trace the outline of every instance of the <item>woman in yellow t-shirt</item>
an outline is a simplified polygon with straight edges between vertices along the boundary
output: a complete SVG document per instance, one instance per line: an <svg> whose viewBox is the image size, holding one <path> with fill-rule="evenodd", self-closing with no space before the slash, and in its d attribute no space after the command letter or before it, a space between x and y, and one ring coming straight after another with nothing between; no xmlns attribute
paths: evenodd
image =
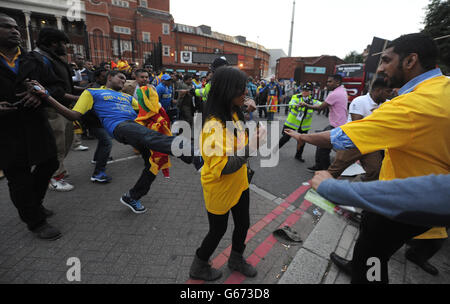
<svg viewBox="0 0 450 304"><path fill-rule="evenodd" d="M245 247L245 241L250 224L249 207L249 187L246 162L251 152L257 150L259 140L264 140L266 133L265 129L261 128L254 135L250 141L244 126L244 116L241 110L245 100L247 75L238 69L226 66L218 69L214 74L204 113L204 122L201 139L201 151L204 162L201 174L201 179L209 224L209 231L196 253L190 272L190 278L211 281L221 277L222 273L218 270L211 267L208 262L227 229L228 217L231 209L235 227L232 238L232 249L228 263L229 269L240 272L249 277L254 277L257 273L256 269L245 261L243 254Z"/></svg>

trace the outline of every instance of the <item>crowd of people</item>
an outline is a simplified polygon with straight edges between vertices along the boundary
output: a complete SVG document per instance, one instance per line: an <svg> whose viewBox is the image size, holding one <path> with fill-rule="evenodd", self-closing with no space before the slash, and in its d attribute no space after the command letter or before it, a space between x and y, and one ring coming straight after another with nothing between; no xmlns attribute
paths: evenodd
<svg viewBox="0 0 450 304"><path fill-rule="evenodd" d="M168 73L165 69L155 72L151 65L145 64L142 69L122 61L105 62L96 67L79 55L74 56L74 63L67 63L65 45L69 40L64 32L49 27L40 31L35 51L28 52L20 47L20 33L15 19L2 14L0 18L0 84L3 93L0 102L0 166L7 180L11 199L22 220L39 239L55 240L61 237L60 231L46 221L54 213L43 205L47 189L69 191L75 188L63 179L69 174L63 162L70 150L85 151L80 133L97 138L99 142L92 162L96 165L90 181L102 183L111 182L112 178L105 172L112 146L112 139L134 148L144 161L144 167L135 185L120 197L120 202L139 215L147 211L141 200L148 192L159 171L170 178L170 157L174 155L200 172L209 230L195 253L189 274L191 278L212 281L222 276L221 270L212 268L209 260L227 230L230 212L235 223L228 267L248 277L257 276L257 270L244 259L245 242L250 224L250 202L248 158L266 141L266 129L260 124L252 134L246 129L245 121L253 119L257 108L260 117L272 121L283 103L287 116L277 150L292 137L297 140L296 159L303 162L302 155L305 143L317 146L315 165L308 169L317 173L310 183L323 196L337 203L359 206L365 209L352 260L348 261L332 252L331 260L352 277L352 283L370 283L366 275L368 258L377 257L381 262L381 283L388 283L387 263L392 255L406 242L412 242L406 257L434 275L438 270L427 262L440 248L447 235L445 227L432 227L449 225L448 191L450 164L450 82L436 66L437 48L431 39L421 34L405 35L391 42L383 53L378 71L381 78L374 81L368 94L355 99L348 109L348 97L340 75L330 75L325 90L318 90L319 84L311 83L285 85L273 78L268 81L256 81L238 69L230 66L225 57L216 58L203 80L199 74ZM193 125L196 111L204 116L199 151L195 151L190 134L172 134L171 127L178 119ZM335 180L346 168L359 159L366 171L363 185ZM309 134L314 111L327 111L330 124L321 133ZM437 198L432 205L426 206L427 197L417 195L417 204L402 205L405 197L414 200L419 184ZM333 148L338 152L332 163L330 153ZM399 88L397 97L392 99L392 88ZM178 147L181 154L174 153L173 146Z"/></svg>

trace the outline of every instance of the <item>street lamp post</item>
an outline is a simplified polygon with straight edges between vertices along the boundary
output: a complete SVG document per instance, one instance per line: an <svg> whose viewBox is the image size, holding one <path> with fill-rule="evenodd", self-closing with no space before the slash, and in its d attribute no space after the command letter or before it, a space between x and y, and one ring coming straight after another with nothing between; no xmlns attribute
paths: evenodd
<svg viewBox="0 0 450 304"><path fill-rule="evenodd" d="M290 39L289 46L288 58L289 57L291 57L292 53L292 44L293 34L294 24L295 8L295 0L293 2L292 18L291 25Z"/></svg>

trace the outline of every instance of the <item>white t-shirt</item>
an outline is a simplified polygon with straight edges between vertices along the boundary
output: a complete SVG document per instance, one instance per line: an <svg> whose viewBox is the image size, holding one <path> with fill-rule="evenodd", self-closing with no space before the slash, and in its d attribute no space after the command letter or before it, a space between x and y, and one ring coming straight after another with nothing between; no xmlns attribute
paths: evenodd
<svg viewBox="0 0 450 304"><path fill-rule="evenodd" d="M350 104L349 109L348 122L352 122L351 114L355 114L362 115L364 118L370 115L376 109L380 106L380 105L374 102L371 97L370 94L365 94L367 95L360 96L354 99Z"/></svg>

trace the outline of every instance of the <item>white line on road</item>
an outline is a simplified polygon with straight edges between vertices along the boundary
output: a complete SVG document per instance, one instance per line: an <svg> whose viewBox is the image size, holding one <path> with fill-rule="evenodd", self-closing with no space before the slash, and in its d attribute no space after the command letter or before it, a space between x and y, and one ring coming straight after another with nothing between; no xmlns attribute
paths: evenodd
<svg viewBox="0 0 450 304"><path fill-rule="evenodd" d="M138 158L141 156L139 155L132 155L134 156L130 156L128 157L115 160L109 161L108 164L117 163L115 162L120 162L133 159Z"/></svg>

